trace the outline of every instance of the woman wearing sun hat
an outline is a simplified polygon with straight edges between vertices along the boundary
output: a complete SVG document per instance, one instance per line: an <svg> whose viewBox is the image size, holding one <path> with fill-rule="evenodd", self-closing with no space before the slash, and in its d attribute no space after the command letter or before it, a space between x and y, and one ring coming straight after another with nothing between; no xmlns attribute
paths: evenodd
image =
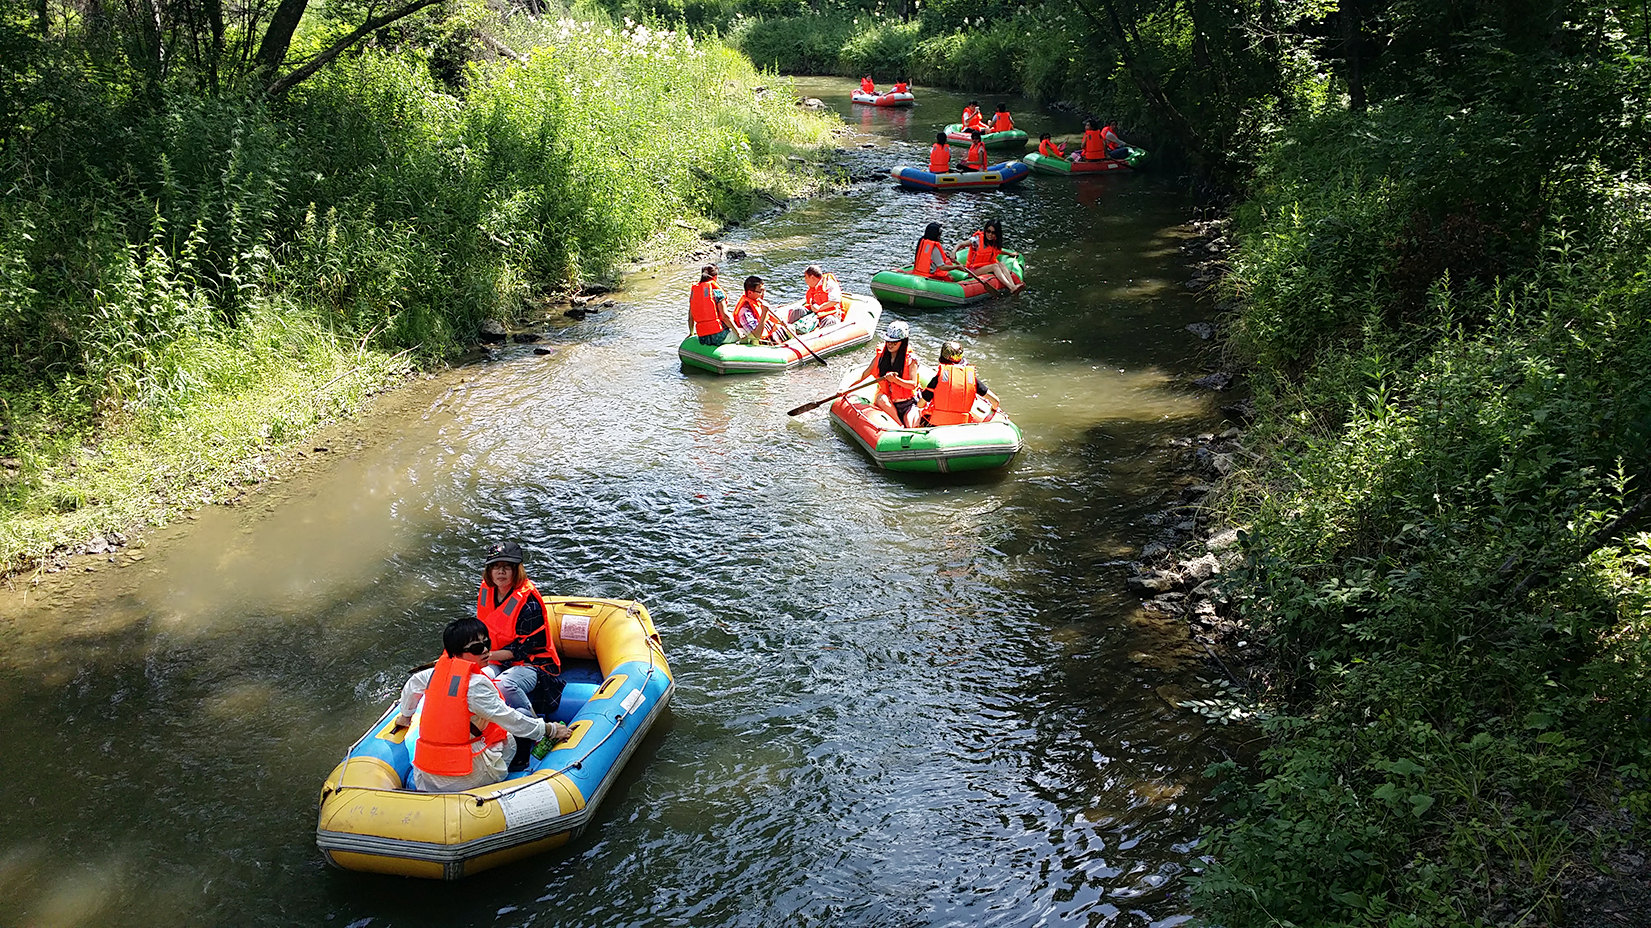
<svg viewBox="0 0 1651 928"><path fill-rule="evenodd" d="M878 380L874 407L886 413L901 427L908 427L915 416L915 392L919 385L916 360L908 350L910 333L908 324L903 321L895 321L886 326L883 344L878 348L876 354L856 381Z"/></svg>

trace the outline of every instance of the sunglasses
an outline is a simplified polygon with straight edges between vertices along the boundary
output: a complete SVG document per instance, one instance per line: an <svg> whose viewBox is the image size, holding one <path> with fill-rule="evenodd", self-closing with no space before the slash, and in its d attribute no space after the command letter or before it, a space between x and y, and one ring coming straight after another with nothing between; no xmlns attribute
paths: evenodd
<svg viewBox="0 0 1651 928"><path fill-rule="evenodd" d="M490 640L483 639L472 643L464 648L461 653L475 655L482 655L490 652L491 648Z"/></svg>

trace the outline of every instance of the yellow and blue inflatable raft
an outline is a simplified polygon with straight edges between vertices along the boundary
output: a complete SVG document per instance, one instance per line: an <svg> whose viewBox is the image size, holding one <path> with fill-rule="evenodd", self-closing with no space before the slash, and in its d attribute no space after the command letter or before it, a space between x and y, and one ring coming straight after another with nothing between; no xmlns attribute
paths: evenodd
<svg viewBox="0 0 1651 928"><path fill-rule="evenodd" d="M659 637L645 608L633 601L546 597L566 686L554 719L572 726L572 736L501 783L455 792L421 792L406 788L420 723L398 734L389 733L397 711L394 703L329 775L321 791L317 843L328 862L346 869L434 879L456 879L563 845L582 831L631 755L668 705L674 684Z"/></svg>

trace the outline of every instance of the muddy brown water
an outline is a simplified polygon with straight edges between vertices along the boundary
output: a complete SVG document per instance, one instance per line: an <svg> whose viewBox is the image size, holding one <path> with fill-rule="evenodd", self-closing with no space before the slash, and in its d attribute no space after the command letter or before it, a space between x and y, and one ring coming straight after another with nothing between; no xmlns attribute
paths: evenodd
<svg viewBox="0 0 1651 928"><path fill-rule="evenodd" d="M1178 436L1218 427L1215 397L1187 385L1207 361L1205 344L1183 328L1210 315L1184 288L1187 202L1158 178L1033 179L1009 193L932 195L865 183L735 229L724 276L767 275L771 296L800 296L802 267L818 261L862 294L873 272L908 258L925 223L940 220L952 242L994 215L1029 262L1026 292L955 312L902 312L924 357L957 336L1026 433L1026 452L1003 472L964 480L888 476L830 428L825 408L791 419L783 411L830 394L870 349L783 375L718 378L682 372L677 361L691 268L666 266L635 274L612 308L550 330L546 357L524 346L396 392L357 433L333 438L326 464L151 537L140 561L85 559L0 603L0 924L37 926L264 925L1172 926L1188 919L1184 877L1199 865L1198 830L1214 818L1202 770L1224 754L1223 735L1163 697L1202 686L1181 637L1122 592L1127 560L1154 534L1153 516L1174 500ZM450 885L329 870L313 846L320 781L398 689L406 668L433 657L442 624L471 610L484 541L508 535L526 545L531 573L547 592L641 598L653 611L678 681L675 700L583 836L561 850ZM849 81L809 78L799 88L839 109L853 133L840 141L857 170L923 162L934 128L954 120L965 98L919 89L923 104L907 112L848 106ZM1077 132L1074 119L1019 106L1016 118L1029 131Z"/></svg>

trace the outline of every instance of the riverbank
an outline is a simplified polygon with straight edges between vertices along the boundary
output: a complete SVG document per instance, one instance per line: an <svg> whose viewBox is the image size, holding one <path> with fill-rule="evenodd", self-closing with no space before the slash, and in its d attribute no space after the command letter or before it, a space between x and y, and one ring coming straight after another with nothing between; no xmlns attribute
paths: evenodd
<svg viewBox="0 0 1651 928"><path fill-rule="evenodd" d="M1391 153L1345 129L1368 118L1326 113L1272 153L1253 197L1203 239L1213 265L1191 281L1221 313L1223 371L1208 386L1243 381L1255 398L1231 411L1246 429L1185 438L1192 464L1207 481L1162 517L1180 530L1143 554L1131 586L1151 610L1182 616L1222 671L1253 691L1196 708L1258 718L1269 745L1255 763L1219 765L1229 821L1210 834L1211 868L1194 882L1201 912L1221 924L1327 923L1376 926L1398 911L1429 924L1633 925L1646 909L1648 787L1651 537L1644 465L1651 432L1641 380L1651 356L1641 243L1651 220L1609 183L1563 195L1616 205L1560 231L1571 246L1518 253L1511 238L1523 228L1480 213L1428 222L1420 202L1442 183L1489 184L1442 167L1446 182L1412 166L1373 170ZM1421 126L1424 115L1393 110L1368 121ZM1390 238L1401 215L1417 241Z"/></svg>
<svg viewBox="0 0 1651 928"><path fill-rule="evenodd" d="M414 49L374 50L324 71L280 106L179 95L154 103L118 99L126 90L85 73L80 87L53 85L43 56L31 89L64 117L47 129L8 125L6 156L26 183L0 210L0 297L18 308L0 327L18 349L0 363L0 573L9 576L59 569L68 556L119 551L141 531L209 503L231 501L290 466L316 428L369 413L372 397L455 356L494 328L522 331L561 318L561 302L609 286L621 267L642 259L687 254L730 221L839 182L824 165L832 121L805 110L734 51L669 32L571 21L530 22L521 18L482 25L509 55L477 63L460 88L442 85L433 62ZM69 93L110 96L110 116L69 109ZM723 92L689 102L671 87L721 87ZM99 148L74 139L111 133L130 142ZM72 55L72 34L56 52Z"/></svg>

